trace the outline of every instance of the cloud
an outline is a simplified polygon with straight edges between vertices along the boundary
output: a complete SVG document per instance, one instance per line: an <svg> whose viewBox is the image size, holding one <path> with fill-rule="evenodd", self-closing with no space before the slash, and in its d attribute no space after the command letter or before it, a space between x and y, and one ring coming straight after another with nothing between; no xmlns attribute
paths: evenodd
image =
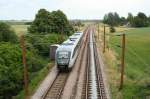
<svg viewBox="0 0 150 99"><path fill-rule="evenodd" d="M0 3L0 20L3 19L34 19L34 17L37 12L40 8L44 8L50 11L57 10L59 9L63 11L67 14L68 18L73 19L92 19L97 18L97 19L101 18L102 19L105 13L112 12L117 12L122 16L127 16L128 12L132 12L133 14L137 14L139 11L147 13L147 15L150 15L150 7L149 5L150 1L146 0L1 0Z"/></svg>

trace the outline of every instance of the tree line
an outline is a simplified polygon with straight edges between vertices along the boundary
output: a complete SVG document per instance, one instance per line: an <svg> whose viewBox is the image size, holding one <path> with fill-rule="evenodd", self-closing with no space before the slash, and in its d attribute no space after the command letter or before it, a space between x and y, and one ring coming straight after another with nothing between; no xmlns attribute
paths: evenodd
<svg viewBox="0 0 150 99"><path fill-rule="evenodd" d="M128 14L127 18L123 17L122 16L121 18L117 12L112 13L114 12L109 12L109 13L104 15L103 22L104 23L110 25L111 27L115 26L119 26L122 25L120 26L125 25L131 27L146 27L150 26L150 15L149 17L144 14L143 12L139 12L136 16L133 16L132 13L128 13Z"/></svg>

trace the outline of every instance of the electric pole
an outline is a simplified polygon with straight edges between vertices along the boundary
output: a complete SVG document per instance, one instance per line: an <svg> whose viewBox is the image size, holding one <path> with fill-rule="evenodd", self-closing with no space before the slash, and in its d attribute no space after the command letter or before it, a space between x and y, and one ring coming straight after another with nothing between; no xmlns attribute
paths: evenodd
<svg viewBox="0 0 150 99"><path fill-rule="evenodd" d="M121 78L120 85L120 89L122 89L124 80L124 70L125 60L124 62L125 58L125 34L122 34L122 49L121 62Z"/></svg>
<svg viewBox="0 0 150 99"><path fill-rule="evenodd" d="M24 83L25 97L24 95L25 98L23 99L28 99L28 72L26 62L26 51L24 39L24 38L23 34L20 38L20 44L22 51L22 61L24 69Z"/></svg>
<svg viewBox="0 0 150 99"><path fill-rule="evenodd" d="M99 22L98 24L98 41L99 39Z"/></svg>
<svg viewBox="0 0 150 99"><path fill-rule="evenodd" d="M62 24L61 32L61 36L60 41L63 41L64 39L64 35L63 37L64 33L63 25Z"/></svg>
<svg viewBox="0 0 150 99"><path fill-rule="evenodd" d="M103 41L103 54L105 51L105 42L106 44L105 39L105 24L104 27L104 31L103 38L104 36Z"/></svg>

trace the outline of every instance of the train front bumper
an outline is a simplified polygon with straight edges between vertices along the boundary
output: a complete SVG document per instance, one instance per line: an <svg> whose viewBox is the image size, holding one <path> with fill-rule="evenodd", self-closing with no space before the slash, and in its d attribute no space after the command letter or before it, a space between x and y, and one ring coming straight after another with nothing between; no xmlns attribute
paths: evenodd
<svg viewBox="0 0 150 99"><path fill-rule="evenodd" d="M60 68L68 68L69 63L69 59L62 59L58 61L57 62L57 67Z"/></svg>

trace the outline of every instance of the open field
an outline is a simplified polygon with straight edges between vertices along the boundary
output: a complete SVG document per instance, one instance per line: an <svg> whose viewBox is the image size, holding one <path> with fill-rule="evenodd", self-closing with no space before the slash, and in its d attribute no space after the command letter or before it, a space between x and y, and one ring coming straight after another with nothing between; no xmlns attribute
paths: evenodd
<svg viewBox="0 0 150 99"><path fill-rule="evenodd" d="M12 27L15 31L18 36L21 36L19 35L23 34L27 33L27 28L30 26L28 25L11 25Z"/></svg>
<svg viewBox="0 0 150 99"><path fill-rule="evenodd" d="M107 55L108 62L112 62L110 63L106 63L112 66L111 67L109 66L108 70L110 74L109 76L111 76L110 78L111 84L110 84L112 95L113 93L113 99L117 99L121 98L126 99L131 99L132 97L136 99L140 99L145 96L149 96L150 94L150 60L150 45L149 47L150 41L150 27L146 28L139 28L127 30L125 33L127 33L126 38L126 48L125 67L125 74L124 78L125 78L124 86L123 90L119 91L118 91L120 76L119 69L120 71L120 65L118 65L120 60L120 55L121 49L115 45L120 45L121 41L120 37L116 36L114 36L110 37L109 44L112 49L113 49L113 53L116 57L115 61L112 61ZM111 64L113 63L114 65Z"/></svg>

